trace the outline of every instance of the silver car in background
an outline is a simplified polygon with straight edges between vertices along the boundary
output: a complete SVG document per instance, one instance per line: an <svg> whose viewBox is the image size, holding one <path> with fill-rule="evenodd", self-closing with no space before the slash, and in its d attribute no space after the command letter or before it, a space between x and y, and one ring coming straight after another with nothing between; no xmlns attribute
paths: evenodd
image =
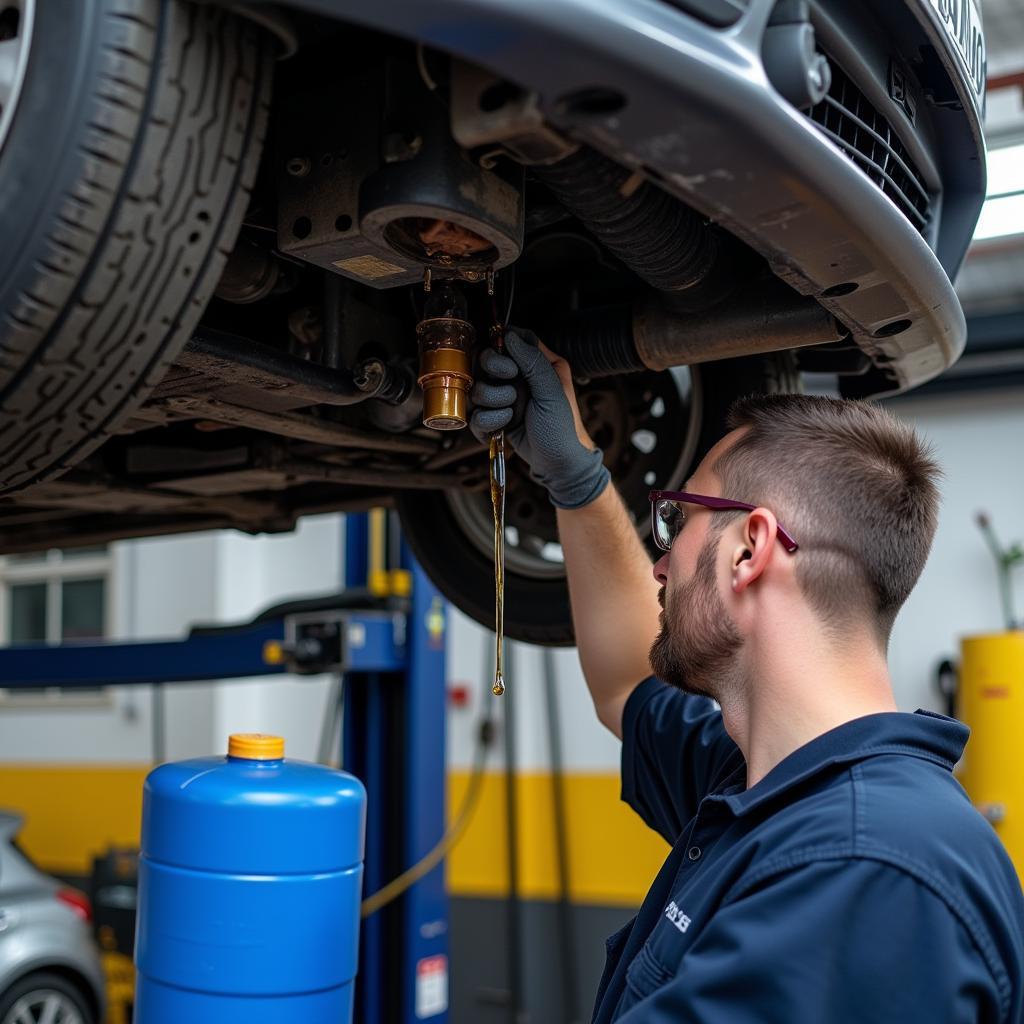
<svg viewBox="0 0 1024 1024"><path fill-rule="evenodd" d="M84 895L38 870L16 844L16 836L24 820L17 814L0 811L0 1024L101 1024L105 1015L104 973L91 928L91 909Z"/></svg>

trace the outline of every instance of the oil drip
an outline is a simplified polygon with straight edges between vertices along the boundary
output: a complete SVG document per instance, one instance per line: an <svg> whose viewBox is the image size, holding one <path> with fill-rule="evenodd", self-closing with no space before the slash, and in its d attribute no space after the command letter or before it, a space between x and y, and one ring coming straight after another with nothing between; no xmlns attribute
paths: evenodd
<svg viewBox="0 0 1024 1024"><path fill-rule="evenodd" d="M503 616L504 594L504 523L505 501L505 446L504 431L500 430L491 435L489 441L490 490L494 519L495 624L495 672L492 694L500 697L505 691L503 672Z"/></svg>
<svg viewBox="0 0 1024 1024"><path fill-rule="evenodd" d="M503 668L504 568L506 469L505 464L505 432L502 428L489 437L489 470L490 490L494 521L495 630L495 672L492 694L500 697L505 691ZM509 282L508 303L504 319L499 319L495 297L495 272L491 268L486 275L487 292L490 297L493 321L490 331L490 338L498 352L504 352L504 332L509 320L514 292L514 276Z"/></svg>

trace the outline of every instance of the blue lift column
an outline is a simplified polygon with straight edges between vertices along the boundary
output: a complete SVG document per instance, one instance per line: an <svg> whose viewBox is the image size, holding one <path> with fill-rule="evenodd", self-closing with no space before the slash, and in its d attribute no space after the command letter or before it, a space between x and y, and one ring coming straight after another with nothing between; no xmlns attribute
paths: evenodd
<svg viewBox="0 0 1024 1024"><path fill-rule="evenodd" d="M410 600L405 641L407 660L404 673L347 671L343 680L342 766L365 784L368 800L364 893L370 895L420 861L442 839L446 826L446 764L445 751L446 689L445 656L447 609L438 591L402 544L398 556L400 573L390 572L391 580L403 580ZM443 862L390 903L363 920L355 1016L357 1024L414 1024L419 1021L444 1024L448 1021L448 907ZM383 542L370 534L382 527L384 512L346 516L346 587L380 587L381 569L366 555Z"/></svg>

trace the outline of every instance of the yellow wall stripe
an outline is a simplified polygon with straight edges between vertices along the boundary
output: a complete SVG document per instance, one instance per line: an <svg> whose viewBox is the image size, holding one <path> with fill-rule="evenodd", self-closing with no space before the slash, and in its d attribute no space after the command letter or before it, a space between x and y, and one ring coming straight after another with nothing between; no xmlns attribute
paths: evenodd
<svg viewBox="0 0 1024 1024"><path fill-rule="evenodd" d="M571 773L564 778L570 894L573 903L622 906L638 906L669 851L664 841L644 825L636 814L619 800L620 779L617 773ZM506 840L504 774L495 772L485 775L479 806L462 840L448 858L448 881L451 894L500 898L508 893L508 864ZM549 773L524 773L518 776L516 789L520 835L517 847L520 868L519 890L523 898L549 900L557 897L557 869L553 815L553 780ZM469 780L469 772L461 771L449 774L449 814L457 811Z"/></svg>
<svg viewBox="0 0 1024 1024"><path fill-rule="evenodd" d="M83 875L91 872L92 858L112 846L137 846L140 832L142 785L150 766L134 764L109 765L85 764L46 765L6 763L0 765L0 808L20 812L27 818L19 839L27 853L44 869L58 873Z"/></svg>
<svg viewBox="0 0 1024 1024"><path fill-rule="evenodd" d="M5 764L0 765L0 807L20 811L28 818L21 839L25 849L44 869L67 874L89 874L92 857L111 846L138 845L142 786L150 765L73 765ZM564 777L571 899L576 903L609 906L638 906L667 854L666 844L620 801L618 773L572 773ZM449 893L456 896L502 898L509 890L505 819L505 784L502 772L485 774L479 804L466 832L447 860ZM553 779L548 773L523 773L516 780L520 830L518 849L520 870L519 887L522 898L548 900L558 897L553 815ZM470 778L468 770L449 773L448 804L450 817L458 810Z"/></svg>

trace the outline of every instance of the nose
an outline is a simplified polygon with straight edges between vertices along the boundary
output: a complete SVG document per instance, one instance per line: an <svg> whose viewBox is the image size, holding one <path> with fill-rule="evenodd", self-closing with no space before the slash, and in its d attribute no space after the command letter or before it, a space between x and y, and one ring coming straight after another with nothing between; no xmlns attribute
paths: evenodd
<svg viewBox="0 0 1024 1024"><path fill-rule="evenodd" d="M653 574L656 581L663 586L667 584L667 573L669 553L665 552L653 566Z"/></svg>

